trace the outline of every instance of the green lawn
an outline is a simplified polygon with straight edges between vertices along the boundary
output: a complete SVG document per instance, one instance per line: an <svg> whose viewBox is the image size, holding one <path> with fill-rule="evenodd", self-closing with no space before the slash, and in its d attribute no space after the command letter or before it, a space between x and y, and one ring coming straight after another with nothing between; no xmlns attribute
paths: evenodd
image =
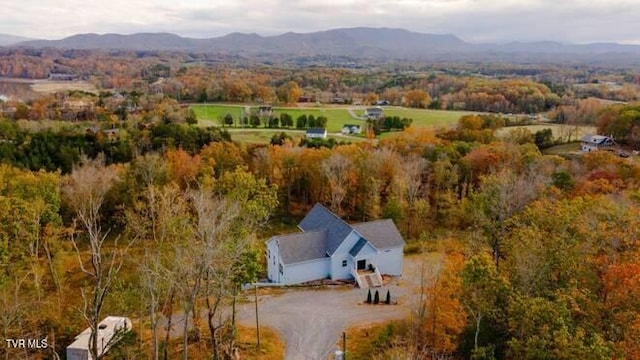
<svg viewBox="0 0 640 360"><path fill-rule="evenodd" d="M354 119L350 114L347 106L311 106L306 108L300 107L274 107L274 113L277 117L282 112L290 113L294 120L301 115L325 116L328 120L327 128L328 132L339 132L342 128L344 124L353 124L364 123L364 120ZM471 113L469 112L403 108L397 107L386 107L383 112L389 116L395 116L413 118L413 126L424 127L441 127L456 123L461 116ZM245 107L241 105L204 104L191 106L201 124L206 125L220 125L224 116L228 113L237 119L241 116ZM364 111L364 107L352 107L356 115L362 115Z"/></svg>
<svg viewBox="0 0 640 360"><path fill-rule="evenodd" d="M295 121L299 116L304 114L316 117L323 116L327 117L327 128L328 132L339 132L342 128L344 124L357 124L359 120L352 118L346 108L322 107L296 108L274 107L273 112L276 117L285 112L291 115ZM227 113L231 114L235 119L239 119L244 110L245 106L235 105L191 105L198 119L202 123L208 125L214 124L221 125L222 120Z"/></svg>

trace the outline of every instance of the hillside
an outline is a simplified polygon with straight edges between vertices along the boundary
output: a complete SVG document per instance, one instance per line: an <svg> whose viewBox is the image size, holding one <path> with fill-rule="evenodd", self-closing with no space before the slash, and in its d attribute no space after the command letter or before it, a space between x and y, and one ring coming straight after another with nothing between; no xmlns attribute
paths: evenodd
<svg viewBox="0 0 640 360"><path fill-rule="evenodd" d="M308 33L296 33L290 32L274 36L263 36L256 34L233 33L220 37L201 39L188 38L168 33L141 33L129 35L111 34L79 34L59 40L37 40L20 42L17 46L39 48L48 47L72 49L106 49L186 51L201 53L219 53L252 57L286 56L291 57L324 55L374 59L423 59L449 61L493 61L497 60L519 62L558 62L577 61L591 63L599 63L605 61L616 63L640 63L640 46L609 43L579 44L565 44L551 41L527 43L515 42L504 44L471 44L451 34L426 34L400 29L359 27L357 28L344 28Z"/></svg>
<svg viewBox="0 0 640 360"><path fill-rule="evenodd" d="M0 33L0 46L10 46L18 43L32 40L32 39L24 37L7 34Z"/></svg>

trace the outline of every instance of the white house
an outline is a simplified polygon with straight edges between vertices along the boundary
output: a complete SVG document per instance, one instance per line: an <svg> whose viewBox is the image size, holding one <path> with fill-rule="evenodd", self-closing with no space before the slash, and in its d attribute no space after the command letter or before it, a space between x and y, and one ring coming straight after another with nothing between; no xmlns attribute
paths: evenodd
<svg viewBox="0 0 640 360"><path fill-rule="evenodd" d="M306 131L306 138L326 138L327 136L327 130L324 128L308 128Z"/></svg>
<svg viewBox="0 0 640 360"><path fill-rule="evenodd" d="M345 124L342 129L341 132L343 134L357 134L361 133L361 126L359 125L349 124Z"/></svg>
<svg viewBox="0 0 640 360"><path fill-rule="evenodd" d="M383 111L382 107L376 106L378 107L374 107L365 109L364 117L369 120L376 120L382 117L383 115Z"/></svg>
<svg viewBox="0 0 640 360"><path fill-rule="evenodd" d="M588 152L612 148L616 145L612 138L605 136L601 135L597 135L585 134L582 140L581 147L582 152Z"/></svg>
<svg viewBox="0 0 640 360"><path fill-rule="evenodd" d="M366 222L353 225L348 224L320 204L316 204L298 226L303 232L285 235L275 236L267 241L267 261L268 277L270 281L287 285L307 282L322 279L340 280L345 279L355 279L359 286L364 288L383 285L381 275L401 276L403 267L403 249L405 242L391 219Z"/></svg>
<svg viewBox="0 0 640 360"><path fill-rule="evenodd" d="M116 343L120 340L120 336L133 328L130 319L125 317L108 316L98 324L98 354L103 355ZM75 341L66 348L66 358L69 360L93 360L89 348L89 344L91 332L91 328L87 328L75 338Z"/></svg>

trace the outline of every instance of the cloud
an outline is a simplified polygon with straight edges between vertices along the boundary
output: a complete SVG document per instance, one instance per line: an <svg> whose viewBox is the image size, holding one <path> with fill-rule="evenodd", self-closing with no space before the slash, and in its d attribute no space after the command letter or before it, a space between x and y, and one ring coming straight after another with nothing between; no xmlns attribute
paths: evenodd
<svg viewBox="0 0 640 360"><path fill-rule="evenodd" d="M254 0L236 1L184 0L179 2L166 0L145 1L141 0L55 0L24 0L19 2L11 0L0 0L4 15L0 15L0 32L39 38L60 38L78 33L94 32L99 33L172 32L180 35L203 38L222 35L232 32L254 32L264 35L274 35L290 31L307 32L340 27L368 26L405 28L414 31L436 33L453 33L466 40L476 42L554 40L569 42L584 42L607 41L635 42L638 31L637 19L640 15L640 10L632 0L401 0L394 1L372 0Z"/></svg>

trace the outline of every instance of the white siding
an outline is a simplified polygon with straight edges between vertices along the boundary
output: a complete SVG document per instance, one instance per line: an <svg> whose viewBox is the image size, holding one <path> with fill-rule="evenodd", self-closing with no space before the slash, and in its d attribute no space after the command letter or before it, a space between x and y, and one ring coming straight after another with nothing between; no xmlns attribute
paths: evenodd
<svg viewBox="0 0 640 360"><path fill-rule="evenodd" d="M293 284L302 283L315 280L329 278L330 274L330 262L328 257L320 259L299 263L291 264L284 266L284 276L281 282L282 282L288 285Z"/></svg>
<svg viewBox="0 0 640 360"><path fill-rule="evenodd" d="M357 262L359 260L366 260L365 270L366 269L368 268L370 264L376 264L376 262L378 254L377 250L368 242L367 243L358 253L354 258L354 262Z"/></svg>
<svg viewBox="0 0 640 360"><path fill-rule="evenodd" d="M277 245L276 240L272 238L272 239L267 242L267 267L268 277L271 282L276 282L276 283L280 282L279 273L279 268L278 266L281 262Z"/></svg>
<svg viewBox="0 0 640 360"><path fill-rule="evenodd" d="M378 268L381 274L391 275L398 276L402 275L403 263L403 247L397 247L393 248L380 250L380 253L374 261Z"/></svg>
<svg viewBox="0 0 640 360"><path fill-rule="evenodd" d="M331 279L336 280L349 279L353 278L349 270L355 266L352 257L349 253L349 251L355 244L360 237L356 232L352 231L337 249L331 257ZM346 259L347 263L345 267L341 266Z"/></svg>

